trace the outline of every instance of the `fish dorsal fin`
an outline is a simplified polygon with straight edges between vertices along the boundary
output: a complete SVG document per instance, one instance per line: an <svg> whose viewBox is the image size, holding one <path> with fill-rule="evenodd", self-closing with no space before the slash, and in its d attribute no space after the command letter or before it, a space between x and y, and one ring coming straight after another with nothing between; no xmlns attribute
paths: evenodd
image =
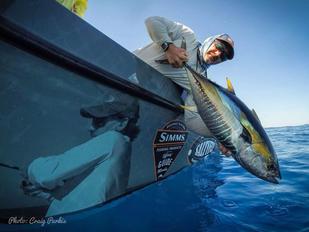
<svg viewBox="0 0 309 232"><path fill-rule="evenodd" d="M252 112L255 118L261 123L261 122L257 114L253 108L252 111Z"/></svg>
<svg viewBox="0 0 309 232"><path fill-rule="evenodd" d="M227 90L231 93L235 95L236 95L232 84L229 78L228 77L226 78L227 84Z"/></svg>

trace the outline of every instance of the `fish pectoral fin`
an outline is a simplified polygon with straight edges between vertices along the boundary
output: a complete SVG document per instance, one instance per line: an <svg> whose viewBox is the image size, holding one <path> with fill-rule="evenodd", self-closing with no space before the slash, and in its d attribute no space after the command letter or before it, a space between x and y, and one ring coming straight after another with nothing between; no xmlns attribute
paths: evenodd
<svg viewBox="0 0 309 232"><path fill-rule="evenodd" d="M180 105L181 108L185 110L197 113L198 111L197 112L197 107L194 105Z"/></svg>
<svg viewBox="0 0 309 232"><path fill-rule="evenodd" d="M227 90L233 94L236 95L235 92L235 91L231 82L229 78L227 76L226 80L227 82Z"/></svg>
<svg viewBox="0 0 309 232"><path fill-rule="evenodd" d="M252 143L252 138L250 133L247 129L247 128L243 126L243 128L242 132L240 136L247 142L250 144Z"/></svg>

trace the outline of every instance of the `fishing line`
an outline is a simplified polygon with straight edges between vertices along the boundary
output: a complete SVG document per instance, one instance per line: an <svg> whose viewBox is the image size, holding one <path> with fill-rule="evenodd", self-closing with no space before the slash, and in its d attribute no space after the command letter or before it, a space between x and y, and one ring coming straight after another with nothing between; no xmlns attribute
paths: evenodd
<svg viewBox="0 0 309 232"><path fill-rule="evenodd" d="M4 163L0 163L0 167L4 167L9 169L18 170L16 171L21 171L21 168L17 166L12 166Z"/></svg>

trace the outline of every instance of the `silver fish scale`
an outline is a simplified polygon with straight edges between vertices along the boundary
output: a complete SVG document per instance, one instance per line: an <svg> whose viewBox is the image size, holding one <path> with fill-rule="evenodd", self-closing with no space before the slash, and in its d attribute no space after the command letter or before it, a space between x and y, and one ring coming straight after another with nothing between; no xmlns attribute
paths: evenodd
<svg viewBox="0 0 309 232"><path fill-rule="evenodd" d="M203 96L198 99L203 99L201 103L199 108L199 112L203 119L205 119L206 123L206 124L209 129L221 143L233 153L235 153L236 149L232 143L231 138L231 134L232 130L231 129L226 123L223 119L223 117L219 112L214 104L210 101L208 96L207 95L203 90L199 84L198 84L200 92Z"/></svg>

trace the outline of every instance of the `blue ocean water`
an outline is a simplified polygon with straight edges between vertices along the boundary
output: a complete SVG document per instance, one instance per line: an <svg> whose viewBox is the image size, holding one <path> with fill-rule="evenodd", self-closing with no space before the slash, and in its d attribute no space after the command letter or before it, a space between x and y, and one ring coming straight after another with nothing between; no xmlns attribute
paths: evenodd
<svg viewBox="0 0 309 232"><path fill-rule="evenodd" d="M233 159L217 154L211 154L202 161L177 173L158 183L153 184L102 206L64 217L68 223L43 227L37 225L33 227L25 226L30 231L129 231L135 232L144 231L150 232L181 231L188 232L192 231L213 232L269 232L273 231L304 232L309 231L309 125L291 127L271 128L266 129L277 153L281 169L282 179L278 185L266 182L255 177L239 166ZM22 231L16 227L6 227L5 231Z"/></svg>
<svg viewBox="0 0 309 232"><path fill-rule="evenodd" d="M209 156L203 161L197 164L192 168L187 168L175 175L157 184L152 185L134 193L121 200L110 205L109 213L117 209L118 217L109 219L108 228L114 231L218 231L256 231L260 232L279 231L299 231L304 232L309 230L309 125L290 127L270 128L266 130L276 150L281 168L282 178L279 185L272 184L259 179L250 174L242 168L231 158L227 158L216 154Z"/></svg>

